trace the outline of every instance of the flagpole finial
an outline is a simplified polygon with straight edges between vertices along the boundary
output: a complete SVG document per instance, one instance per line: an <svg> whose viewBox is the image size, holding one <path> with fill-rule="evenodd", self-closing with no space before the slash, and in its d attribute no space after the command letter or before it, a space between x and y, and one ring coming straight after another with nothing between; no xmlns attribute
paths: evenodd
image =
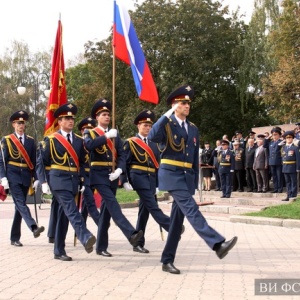
<svg viewBox="0 0 300 300"><path fill-rule="evenodd" d="M61 22L61 13L59 11L59 19Z"/></svg>

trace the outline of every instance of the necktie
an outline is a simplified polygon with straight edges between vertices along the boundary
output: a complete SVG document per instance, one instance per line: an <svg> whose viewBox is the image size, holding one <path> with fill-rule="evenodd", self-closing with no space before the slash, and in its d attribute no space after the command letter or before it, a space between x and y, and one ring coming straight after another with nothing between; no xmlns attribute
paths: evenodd
<svg viewBox="0 0 300 300"><path fill-rule="evenodd" d="M21 144L23 144L21 135L19 138Z"/></svg>
<svg viewBox="0 0 300 300"><path fill-rule="evenodd" d="M147 145L147 138L144 138L144 141Z"/></svg>
<svg viewBox="0 0 300 300"><path fill-rule="evenodd" d="M70 137L70 136L69 132L67 135L67 139L70 144L72 144Z"/></svg>
<svg viewBox="0 0 300 300"><path fill-rule="evenodd" d="M181 125L181 126L185 131L187 134L187 130L185 126L185 121L183 121Z"/></svg>

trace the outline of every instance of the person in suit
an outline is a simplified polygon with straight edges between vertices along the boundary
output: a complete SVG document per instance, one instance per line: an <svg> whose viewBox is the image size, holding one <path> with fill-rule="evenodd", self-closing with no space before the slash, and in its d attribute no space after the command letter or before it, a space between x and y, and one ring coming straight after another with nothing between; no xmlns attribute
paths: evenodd
<svg viewBox="0 0 300 300"><path fill-rule="evenodd" d="M49 193L50 189L53 195L59 204L58 211L54 245L54 259L58 259L64 261L70 261L73 259L66 254L65 245L65 240L69 223L70 222L75 231L77 237L84 247L87 253L91 253L96 240L95 236L88 230L84 221L75 203L75 198L79 190L82 194L84 190L85 168L85 157L86 153L83 145L83 141L82 137L73 133L74 123L74 119L77 112L77 108L74 104L66 103L58 108L54 113L54 117L58 119L59 131L45 138L42 144L42 150L38 158L41 161L39 165L49 169L48 179L42 175L44 172L38 172L39 177L39 182L42 183L42 189L44 193Z"/></svg>
<svg viewBox="0 0 300 300"><path fill-rule="evenodd" d="M257 147L255 151L254 161L253 165L253 169L254 169L256 174L257 188L257 192L260 193L265 193L269 188L268 167L268 156L267 149L262 145L264 145L265 135L261 134L257 136Z"/></svg>
<svg viewBox="0 0 300 300"><path fill-rule="evenodd" d="M180 270L175 267L174 263L176 252L180 238L184 217L186 217L194 229L198 234L216 254L220 259L224 258L237 242L237 236L226 242L224 237L211 227L207 223L200 211L193 197L195 190L198 186L199 174L199 132L197 128L194 124L187 120L190 110L190 103L194 93L193 87L186 85L174 90L167 98L167 104L172 106L153 126L149 133L148 138L154 142L158 143L161 151L161 159L158 174L159 189L168 191L174 200L172 205L170 227L168 237L161 258L162 266L162 270L174 274L179 274Z"/></svg>
<svg viewBox="0 0 300 300"><path fill-rule="evenodd" d="M26 204L26 200L29 188L32 184L32 178L36 178L35 169L36 162L35 143L33 138L25 134L26 121L28 120L29 116L27 112L22 110L19 110L11 115L10 120L15 132L2 138L1 142L0 163L0 171L1 183L5 190L10 190L15 206L15 212L10 235L11 245L19 247L24 245L20 242L21 234L21 223L23 218L30 231L32 231L35 238L39 237L44 230L43 226L39 227L35 220L32 217L29 209Z"/></svg>
<svg viewBox="0 0 300 300"><path fill-rule="evenodd" d="M157 144L148 139L148 135L154 121L155 117L154 113L149 110L144 110L137 115L134 122L138 129L138 134L134 137L127 139L124 144L124 148L126 155L126 172L129 185L125 181L124 186L126 190L134 189L139 196L139 209L136 227L137 231L142 230L145 234L146 227L150 213L157 223L168 232L170 224L170 217L164 214L157 204L156 196L157 184L157 171L159 166L160 156L159 150ZM145 239L143 236L139 241L137 246L133 247L133 251L141 253L149 253L149 250L144 247L145 243Z"/></svg>
<svg viewBox="0 0 300 300"><path fill-rule="evenodd" d="M250 138L249 138L247 142L247 147L245 150L245 162L246 176L247 182L248 192L257 192L257 186L255 170L254 171L253 167L255 156L255 151L257 147L256 143L255 143L254 139Z"/></svg>
<svg viewBox="0 0 300 300"><path fill-rule="evenodd" d="M232 175L235 169L235 162L234 155L233 151L229 150L229 141L227 140L222 140L221 142L222 150L219 155L219 171L221 182L221 186L222 194L221 198L229 198L231 197L232 185Z"/></svg>
<svg viewBox="0 0 300 300"><path fill-rule="evenodd" d="M98 229L96 249L96 253L105 257L110 257L113 255L107 251L108 245L108 231L110 224L111 217L120 229L133 247L137 247L140 240L144 235L142 230L137 231L122 213L121 208L116 198L116 193L118 186L119 178L122 172L126 170L126 159L125 152L123 148L123 143L116 129L109 129L110 120L111 120L110 112L112 107L109 101L102 98L97 101L92 108L91 113L91 117L97 120L98 125L94 129L84 130L84 143L86 148L90 153L90 185L98 191L102 198L100 210L100 217L98 225ZM111 138L115 139L113 144Z"/></svg>
<svg viewBox="0 0 300 300"><path fill-rule="evenodd" d="M294 145L293 140L295 135L293 131L286 131L283 136L286 142L282 149L282 161L283 165L282 167L282 171L284 175L286 184L287 196L284 200L283 198L282 201L289 201L289 199L297 197L298 188L297 183L297 174L300 170L300 154L298 145Z"/></svg>
<svg viewBox="0 0 300 300"><path fill-rule="evenodd" d="M97 226L99 222L100 214L95 203L94 192L92 188L91 190L89 177L90 169L89 153L87 152L85 156L85 188L83 193L81 213L86 223L88 215L89 214ZM96 120L90 117L86 117L80 121L77 127L78 129L81 133L83 135L85 129L92 129L97 126L97 124Z"/></svg>
<svg viewBox="0 0 300 300"><path fill-rule="evenodd" d="M282 142L281 135L281 129L278 127L274 127L271 131L272 137L271 135L272 139L273 140L265 138L264 141L263 147L267 149L268 149L269 161L269 166L271 170L271 176L272 174L274 188L273 193L282 193L283 187L282 163L281 150L282 145L281 142Z"/></svg>
<svg viewBox="0 0 300 300"><path fill-rule="evenodd" d="M218 170L219 166L219 162L218 157L220 152L222 148L221 146L221 142L222 141L218 140L216 142L216 147L212 152L210 164L212 164L214 168L213 167L213 171L215 176L215 191L219 191L221 190L221 186L220 177Z"/></svg>

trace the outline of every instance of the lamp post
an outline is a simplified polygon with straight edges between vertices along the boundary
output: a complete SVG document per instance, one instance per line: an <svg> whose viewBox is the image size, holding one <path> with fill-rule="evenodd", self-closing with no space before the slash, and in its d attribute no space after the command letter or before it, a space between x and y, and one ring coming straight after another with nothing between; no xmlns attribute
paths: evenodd
<svg viewBox="0 0 300 300"><path fill-rule="evenodd" d="M36 143L37 141L37 104L39 96L38 90L39 92L40 78L43 76L47 77L47 81L49 82L49 76L45 73L40 73L35 77L32 75L34 79L34 139ZM17 89L18 95L24 95L26 92L26 87L22 86L17 87ZM47 89L43 91L46 98L49 98L50 94L50 89Z"/></svg>

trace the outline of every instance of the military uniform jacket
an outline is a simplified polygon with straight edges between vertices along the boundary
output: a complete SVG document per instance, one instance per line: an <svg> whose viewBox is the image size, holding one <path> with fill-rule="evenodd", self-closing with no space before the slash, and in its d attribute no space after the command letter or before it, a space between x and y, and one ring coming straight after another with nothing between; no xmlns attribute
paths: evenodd
<svg viewBox="0 0 300 300"><path fill-rule="evenodd" d="M220 160L219 169L219 173L230 173L230 172L235 170L235 159L234 154L231 150L227 149L226 151L224 150L221 151L219 155L219 162Z"/></svg>
<svg viewBox="0 0 300 300"><path fill-rule="evenodd" d="M28 187L32 184L32 177L36 177L35 170L30 170L26 163L26 162L11 139L7 135L1 141L3 153L1 150L0 157L0 178L7 177L8 181L12 181L16 183L21 184ZM28 135L24 135L24 143L23 145L34 167L35 167L36 163L36 156L34 139Z"/></svg>
<svg viewBox="0 0 300 300"><path fill-rule="evenodd" d="M43 145L40 156L39 155L38 160L43 160L38 162L39 166L43 165L44 168L47 172L43 174L41 171L38 171L39 181L44 183L46 180L45 176L48 172L49 183L51 190L64 190L71 191L74 195L78 193L78 185L83 184L84 186L85 170L84 171L85 163L85 157L86 153L83 144L83 140L81 136L72 133L72 146L76 153L78 157L80 167L78 171L74 160L70 156L64 146L52 135L47 136L44 140ZM61 135L61 130L57 132Z"/></svg>
<svg viewBox="0 0 300 300"><path fill-rule="evenodd" d="M186 120L188 127L188 134L178 123L174 115L169 118L163 116L155 123L150 131L148 137L152 142L159 143L159 147L161 152L161 159L158 174L159 189L168 191L175 190L188 190L193 195L198 187L199 173L199 132L197 127L192 123Z"/></svg>
<svg viewBox="0 0 300 300"><path fill-rule="evenodd" d="M110 181L109 178L109 174L113 172L112 169L113 155L107 144L107 139L105 135L101 136L96 132L91 129L86 129L84 132L84 144L86 148L90 154L90 185L103 184L117 188L118 184L118 180ZM115 139L115 147L117 155L115 159L115 169L120 168L124 172L126 168L126 160L125 153L123 147L123 143L119 135Z"/></svg>
<svg viewBox="0 0 300 300"><path fill-rule="evenodd" d="M265 139L264 142L263 147L268 149L269 160L269 164L270 166L275 165L280 165L282 164L281 151L281 147L283 147L278 144L282 142L281 138L280 140L274 141L269 139Z"/></svg>
<svg viewBox="0 0 300 300"><path fill-rule="evenodd" d="M157 170L152 160L145 150L141 148L138 144L131 140L126 140L124 144L124 148L126 155L126 171L128 179L134 190L143 189L151 190L154 195L157 185L158 187L157 176ZM153 142L148 139L148 145L152 150L157 162L159 162L160 154L157 144ZM141 138L137 134L136 137Z"/></svg>
<svg viewBox="0 0 300 300"><path fill-rule="evenodd" d="M299 171L300 169L300 149L294 145L293 144L289 146L287 145L283 146L282 149L281 153L282 155L282 164L283 162L282 171L284 173L296 173L298 169Z"/></svg>
<svg viewBox="0 0 300 300"><path fill-rule="evenodd" d="M244 154L244 149L240 148L233 150L235 161L235 170L243 170L244 168L245 156L244 158L245 152Z"/></svg>

